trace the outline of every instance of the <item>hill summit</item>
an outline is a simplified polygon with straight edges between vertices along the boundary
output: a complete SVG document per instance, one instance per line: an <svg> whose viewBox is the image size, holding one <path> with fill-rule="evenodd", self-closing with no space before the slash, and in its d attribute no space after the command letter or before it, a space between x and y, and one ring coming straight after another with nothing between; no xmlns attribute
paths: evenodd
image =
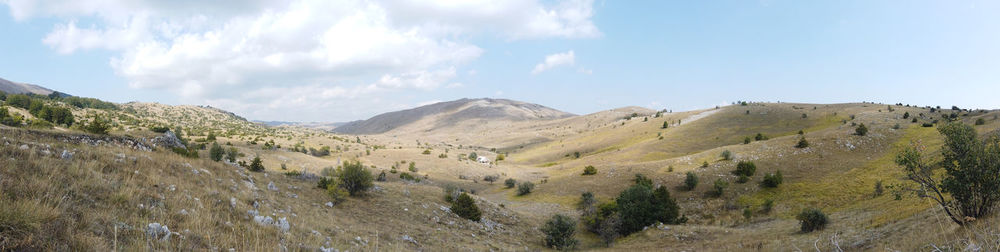
<svg viewBox="0 0 1000 252"><path fill-rule="evenodd" d="M335 128L333 132L348 134L377 134L386 132L427 119L433 119L432 129L469 120L481 119L517 121L558 119L575 116L572 114L536 104L504 99L479 98L481 99L462 99L431 104L411 109L381 114L366 120L354 121Z"/></svg>

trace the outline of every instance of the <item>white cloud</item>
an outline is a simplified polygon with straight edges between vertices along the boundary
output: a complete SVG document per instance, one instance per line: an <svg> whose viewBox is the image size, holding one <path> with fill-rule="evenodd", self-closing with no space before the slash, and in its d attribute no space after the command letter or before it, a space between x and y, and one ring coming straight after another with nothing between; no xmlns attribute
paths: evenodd
<svg viewBox="0 0 1000 252"><path fill-rule="evenodd" d="M591 20L594 12L592 0L570 0L553 3L540 0L486 1L341 0L249 1L231 2L183 0L0 0L7 5L14 19L50 18L60 20L41 41L61 55L90 50L107 50L115 54L108 62L116 74L124 78L131 88L166 90L181 97L182 101L216 106L261 119L323 120L325 118L291 118L280 108L310 104L318 116L354 111L322 99L354 99L370 105L381 94L402 90L430 91L443 87L460 87L457 72L469 62L478 59L485 50L466 40L473 36L494 36L505 40L594 38L602 35Z"/></svg>
<svg viewBox="0 0 1000 252"><path fill-rule="evenodd" d="M563 53L559 53L553 54L546 56L543 62L537 64L531 72L531 74L537 74L559 66L567 65L571 65L575 64L575 58L574 51L570 50L570 51Z"/></svg>

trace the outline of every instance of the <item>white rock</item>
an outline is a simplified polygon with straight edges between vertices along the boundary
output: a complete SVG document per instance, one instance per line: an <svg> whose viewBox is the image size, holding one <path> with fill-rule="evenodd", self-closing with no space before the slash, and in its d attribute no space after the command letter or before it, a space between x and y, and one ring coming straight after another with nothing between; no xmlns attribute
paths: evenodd
<svg viewBox="0 0 1000 252"><path fill-rule="evenodd" d="M74 154L66 150L63 150L62 154L59 156L63 159L67 159L66 160L72 159L72 158Z"/></svg>
<svg viewBox="0 0 1000 252"><path fill-rule="evenodd" d="M151 223L147 225L146 233L148 237L154 239L158 239L162 241L168 241L171 234L170 230L166 225L162 225L158 223Z"/></svg>
<svg viewBox="0 0 1000 252"><path fill-rule="evenodd" d="M27 150L30 148L26 145L22 145L18 148L21 150Z"/></svg>
<svg viewBox="0 0 1000 252"><path fill-rule="evenodd" d="M290 224L289 223L285 217L281 217L275 222L275 226L277 226L279 230L280 230L283 232L288 232L290 228Z"/></svg>
<svg viewBox="0 0 1000 252"><path fill-rule="evenodd" d="M328 202L324 204L328 207L332 207L335 205L331 202Z"/></svg>
<svg viewBox="0 0 1000 252"><path fill-rule="evenodd" d="M278 191L278 189L273 182L269 182L267 186L268 189L274 191Z"/></svg>
<svg viewBox="0 0 1000 252"><path fill-rule="evenodd" d="M270 225L274 224L274 219L269 216L261 216L257 215L259 216L254 216L254 221L260 225Z"/></svg>

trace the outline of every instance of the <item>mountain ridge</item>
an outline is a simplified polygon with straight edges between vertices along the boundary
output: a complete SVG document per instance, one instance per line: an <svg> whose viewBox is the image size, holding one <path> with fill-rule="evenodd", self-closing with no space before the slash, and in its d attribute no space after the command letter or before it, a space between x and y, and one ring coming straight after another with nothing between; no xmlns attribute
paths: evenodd
<svg viewBox="0 0 1000 252"><path fill-rule="evenodd" d="M333 129L333 132L347 134L376 134L388 132L414 123L426 118L436 117L435 124L430 129L438 128L467 120L482 119L509 120L513 121L557 119L575 116L574 114L553 109L542 105L506 99L480 98L474 99L464 98L458 100L441 102L404 110L389 112L377 115L365 120L360 120L348 122Z"/></svg>

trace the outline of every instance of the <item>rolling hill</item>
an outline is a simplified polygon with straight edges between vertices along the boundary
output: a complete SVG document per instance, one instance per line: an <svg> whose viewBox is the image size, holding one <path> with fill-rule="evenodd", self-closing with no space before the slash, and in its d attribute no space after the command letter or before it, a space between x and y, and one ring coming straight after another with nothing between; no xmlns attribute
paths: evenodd
<svg viewBox="0 0 1000 252"><path fill-rule="evenodd" d="M40 86L32 84L14 82L4 79L0 78L0 91L10 94L25 94L29 93L41 95L48 95L54 92L53 90Z"/></svg>
<svg viewBox="0 0 1000 252"><path fill-rule="evenodd" d="M572 114L560 111L540 105L503 99L495 99L484 98L480 99L463 99L427 105L411 109L381 114L366 120L350 122L332 129L334 132L348 134L376 134L388 132L406 126L411 126L417 130L428 131L447 127L463 121L480 119L479 120L516 121L558 119L573 116ZM424 123L418 125L419 121Z"/></svg>

